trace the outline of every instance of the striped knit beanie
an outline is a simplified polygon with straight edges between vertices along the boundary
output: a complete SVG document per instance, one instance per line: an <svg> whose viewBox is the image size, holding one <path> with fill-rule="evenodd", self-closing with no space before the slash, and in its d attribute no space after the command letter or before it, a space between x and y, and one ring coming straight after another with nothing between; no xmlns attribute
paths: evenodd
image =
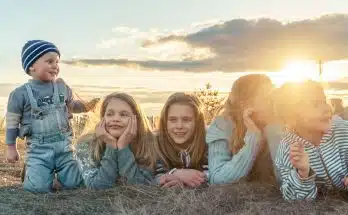
<svg viewBox="0 0 348 215"><path fill-rule="evenodd" d="M58 49L53 43L42 40L29 40L23 47L21 56L22 66L25 72L28 73L29 69L29 67L33 65L35 62L37 60L43 55L49 52L56 52L60 57L60 53Z"/></svg>

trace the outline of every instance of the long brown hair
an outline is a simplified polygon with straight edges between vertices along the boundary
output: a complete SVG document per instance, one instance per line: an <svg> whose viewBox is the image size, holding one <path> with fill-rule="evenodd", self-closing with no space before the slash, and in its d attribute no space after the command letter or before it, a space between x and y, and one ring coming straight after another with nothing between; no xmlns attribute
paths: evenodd
<svg viewBox="0 0 348 215"><path fill-rule="evenodd" d="M244 139L247 129L244 123L243 116L243 105L255 99L259 92L265 88L272 88L273 86L269 77L261 74L249 74L241 77L235 81L224 105L220 110L220 115L224 116L224 118L232 120L234 124L233 130L229 142L229 150L234 154L238 153L241 148L245 145ZM275 182L275 177L273 165L268 145L263 138L260 143L261 147L257 155L252 168L245 179L251 181L256 181L274 184Z"/></svg>
<svg viewBox="0 0 348 215"><path fill-rule="evenodd" d="M152 135L151 127L146 116L142 110L133 97L128 94L124 93L120 93L116 92L108 95L99 105L99 117L95 117L91 116L88 124L86 134L81 137L77 142L89 142L89 148L92 156L95 161L100 161L102 154L105 149L105 144L100 140L95 137L95 128L98 123L104 117L107 107L111 100L115 99L119 99L126 102L131 108L133 113L137 118L137 134L135 140L131 144L131 149L133 153L138 164L149 167L153 169L155 164L155 155L153 146L156 140L153 134Z"/></svg>
<svg viewBox="0 0 348 215"><path fill-rule="evenodd" d="M246 75L239 78L234 82L230 93L225 103L219 110L219 114L230 120L234 121L234 128L232 134L232 138L230 138L229 147L230 151L235 154L244 146L244 137L247 129L244 124L243 115L243 104L247 103L253 99L257 96L258 92L266 86L272 86L272 82L268 76L260 74L249 74L251 75Z"/></svg>
<svg viewBox="0 0 348 215"><path fill-rule="evenodd" d="M179 151L176 146L174 141L170 137L167 129L168 113L170 107L174 104L182 104L190 106L194 110L195 124L195 128L194 135L192 139L192 143L189 148L188 152L191 158L191 168L200 170L204 161L206 149L205 138L206 131L205 130L205 120L204 116L203 107L200 101L194 94L190 94L178 92L171 95L166 102L161 112L160 120L159 125L158 140L156 144L156 149L157 153L162 160L168 168L172 168L176 167L179 168L183 167L183 163L179 156Z"/></svg>

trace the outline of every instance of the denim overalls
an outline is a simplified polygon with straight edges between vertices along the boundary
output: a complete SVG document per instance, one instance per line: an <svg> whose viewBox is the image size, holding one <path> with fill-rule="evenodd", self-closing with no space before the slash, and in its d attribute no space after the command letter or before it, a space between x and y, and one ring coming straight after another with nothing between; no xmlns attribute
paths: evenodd
<svg viewBox="0 0 348 215"><path fill-rule="evenodd" d="M30 100L31 108L31 122L29 135L26 137L27 141L27 150L26 171L24 181L24 189L33 192L50 192L51 190L55 173L57 174L57 178L63 187L67 189L77 187L82 183L82 179L77 162L74 157L72 141L72 131L68 117L68 113L67 106L64 100L60 101L57 84L53 82L54 90L53 101L49 104L39 107L33 95L32 89L29 84L25 84L26 89Z"/></svg>

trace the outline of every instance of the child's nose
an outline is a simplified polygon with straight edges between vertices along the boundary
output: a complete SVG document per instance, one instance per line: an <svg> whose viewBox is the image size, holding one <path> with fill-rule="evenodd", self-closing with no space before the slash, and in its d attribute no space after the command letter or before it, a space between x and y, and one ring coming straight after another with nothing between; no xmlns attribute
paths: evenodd
<svg viewBox="0 0 348 215"><path fill-rule="evenodd" d="M183 122L180 120L179 120L176 125L177 125L177 128L183 128Z"/></svg>
<svg viewBox="0 0 348 215"><path fill-rule="evenodd" d="M116 122L120 121L121 117L120 115L116 114L115 114L112 119L114 121L118 121Z"/></svg>
<svg viewBox="0 0 348 215"><path fill-rule="evenodd" d="M59 69L59 65L57 63L53 63L52 66L52 68L57 69Z"/></svg>

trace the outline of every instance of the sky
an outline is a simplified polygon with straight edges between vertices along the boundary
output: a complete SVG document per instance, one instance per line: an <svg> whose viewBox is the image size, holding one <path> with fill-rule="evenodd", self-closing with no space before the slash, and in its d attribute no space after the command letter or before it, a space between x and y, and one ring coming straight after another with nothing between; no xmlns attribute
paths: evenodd
<svg viewBox="0 0 348 215"><path fill-rule="evenodd" d="M25 79L20 62L20 54L23 44L30 39L42 39L54 42L62 52L62 60L68 62L61 67L66 70L63 74L69 76L74 76L76 80L86 74L91 80L95 77L100 75L100 70L94 68L90 69L73 68L74 60L85 63L84 59L122 59L122 63L116 62L117 69L106 68L103 78L115 74L117 78L124 74L135 75L134 68L156 71L178 72L192 68L192 72L199 70L207 72L214 70L224 70L224 65L220 64L215 67L204 67L214 55L222 55L219 50L215 53L208 49L217 48L207 46L207 40L202 43L196 39L205 39L206 34L201 34L211 30L213 25L215 30L222 24L232 20L241 19L256 19L264 17L277 20L282 23L286 23L308 19L314 19L326 14L347 13L348 1L334 0L240 0L167 0L163 1L157 0L129 0L125 1L117 0L86 1L78 0L42 1L44 0L22 1L0 0L0 30L1 34L0 47L0 75L2 80L13 81L12 79ZM165 42L154 42L154 45L146 46L146 42L155 41L159 38L164 38ZM243 67L233 68L233 72L246 69ZM171 40L172 36L180 35L180 39ZM181 65L183 58L186 64L177 66L178 60ZM155 76L155 74L143 74L139 76ZM347 17L342 18L343 25L347 21ZM201 61L197 63L195 60L201 60L205 63L202 67ZM105 62L95 65L104 67ZM194 59L187 63L186 59ZM94 65L93 63L87 62L88 65ZM346 57L346 52L341 55ZM167 62L163 66L162 61ZM265 63L264 67L270 66ZM199 37L195 37L197 32Z"/></svg>

